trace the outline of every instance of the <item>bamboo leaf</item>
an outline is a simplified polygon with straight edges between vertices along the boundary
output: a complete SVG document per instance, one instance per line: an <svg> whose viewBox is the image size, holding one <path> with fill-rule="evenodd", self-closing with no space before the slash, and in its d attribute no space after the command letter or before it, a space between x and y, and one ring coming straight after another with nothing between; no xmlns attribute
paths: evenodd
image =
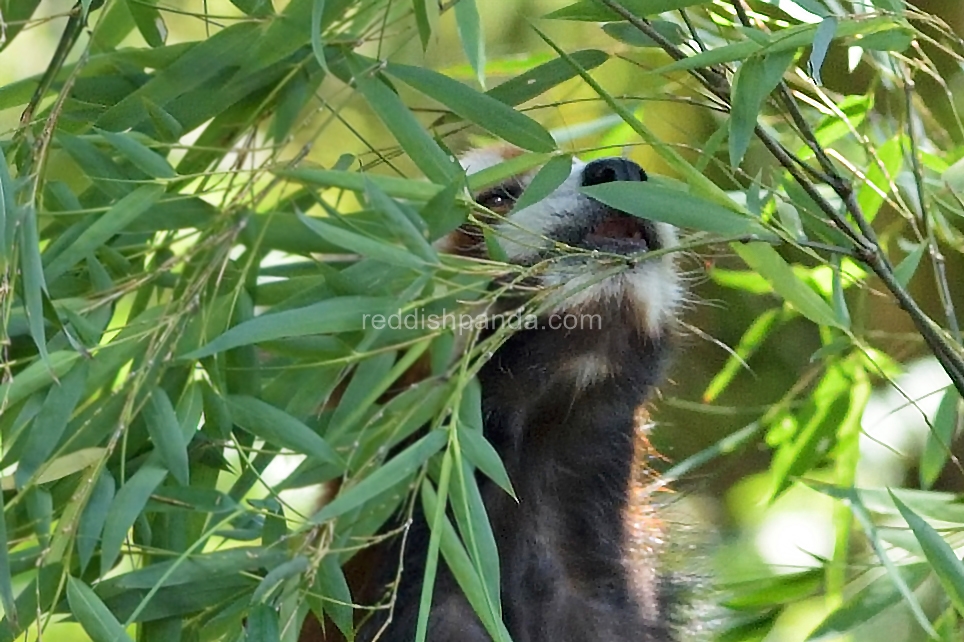
<svg viewBox="0 0 964 642"><path fill-rule="evenodd" d="M368 104L412 160L430 181L442 185L446 184L458 175L459 169L455 162L425 130L406 104L401 99L383 80L370 74L372 66L365 58L353 57L348 60L357 90L364 96Z"/></svg>
<svg viewBox="0 0 964 642"><path fill-rule="evenodd" d="M104 576L112 567L120 554L121 548L130 528L141 514L151 495L167 475L167 471L156 464L147 462L123 484L111 503L104 525L101 550L100 576Z"/></svg>
<svg viewBox="0 0 964 642"><path fill-rule="evenodd" d="M103 130L98 130L99 134L113 147L151 178L175 178L177 175L175 171L164 157L141 143L129 134L120 134Z"/></svg>
<svg viewBox="0 0 964 642"><path fill-rule="evenodd" d="M343 467L345 462L324 439L304 424L281 410L256 398L238 395L230 395L227 400L233 421L249 432L273 445L289 449L295 452Z"/></svg>
<svg viewBox="0 0 964 642"><path fill-rule="evenodd" d="M457 26L462 45L469 63L475 72L480 86L485 87L485 43L480 15L475 0L460 0L454 7Z"/></svg>
<svg viewBox="0 0 964 642"><path fill-rule="evenodd" d="M11 380L0 384L0 407L11 406L30 395L55 381L70 370L74 362L82 356L78 353L71 351L58 351L49 354L47 362L35 361L21 371Z"/></svg>
<svg viewBox="0 0 964 642"><path fill-rule="evenodd" d="M478 92L459 82L436 72L423 68L393 63L388 63L387 72L420 92L446 106L458 115L507 141L524 149L539 152L550 152L556 149L556 145L550 134L539 124L527 116L510 108L500 101Z"/></svg>
<svg viewBox="0 0 964 642"><path fill-rule="evenodd" d="M153 390L142 412L152 441L166 468L179 483L189 485L189 472L187 446L182 430L172 404L163 388L158 387Z"/></svg>
<svg viewBox="0 0 964 642"><path fill-rule="evenodd" d="M815 33L810 57L807 64L809 73L817 85L822 85L821 72L829 47L834 37L838 23L835 17L830 16L823 19Z"/></svg>
<svg viewBox="0 0 964 642"><path fill-rule="evenodd" d="M824 299L794 274L790 266L776 251L772 246L761 243L750 243L748 244L732 244L731 246L750 268L762 276L772 285L773 289L798 311L814 323L843 329L847 329Z"/></svg>
<svg viewBox="0 0 964 642"><path fill-rule="evenodd" d="M68 575L66 593L71 612L94 642L133 642L123 627L92 589L81 580Z"/></svg>
<svg viewBox="0 0 964 642"><path fill-rule="evenodd" d="M329 503L308 520L313 524L319 524L352 510L384 492L404 482L433 455L447 443L448 437L446 431L434 430L376 469L373 473L356 484L344 489Z"/></svg>
<svg viewBox="0 0 964 642"><path fill-rule="evenodd" d="M241 346L254 344L277 339L319 334L339 333L361 329L371 322L371 318L377 315L387 315L398 306L398 302L387 298L355 296L332 298L304 307L259 316L232 327L203 347L183 356L184 359L198 359Z"/></svg>
<svg viewBox="0 0 964 642"><path fill-rule="evenodd" d="M596 22L608 22L619 21L624 19L621 15L596 0L580 0L572 4L547 14L544 18ZM708 3L712 0L621 0L620 4L635 16L642 17Z"/></svg>
<svg viewBox="0 0 964 642"><path fill-rule="evenodd" d="M748 58L740 67L733 81L729 136L728 141L731 166L735 168L740 165L747 150L756 125L759 114L767 97L779 83L795 55L795 51L787 50Z"/></svg>
<svg viewBox="0 0 964 642"><path fill-rule="evenodd" d="M727 209L685 192L648 182L615 182L584 188L583 193L613 208L642 218L665 222L681 227L689 227L725 235L746 235L767 234L766 230L758 220Z"/></svg>
<svg viewBox="0 0 964 642"><path fill-rule="evenodd" d="M959 423L959 409L960 395L955 388L949 387L944 393L932 422L920 459L919 468L919 476L921 487L927 489L931 488L938 478L951 455L951 448Z"/></svg>
<svg viewBox="0 0 964 642"><path fill-rule="evenodd" d="M22 488L46 462L59 443L67 427L68 422L84 391L87 382L88 366L86 362L81 362L62 378L60 382L52 385L45 398L44 403L31 425L28 433L25 437L27 442L19 458L16 472L14 478L17 488Z"/></svg>
<svg viewBox="0 0 964 642"><path fill-rule="evenodd" d="M515 211L521 210L544 199L563 183L571 174L573 165L571 156L563 155L551 158L534 176L514 206Z"/></svg>
<svg viewBox="0 0 964 642"><path fill-rule="evenodd" d="M508 105L518 105L534 98L578 75L573 65L563 58L555 58L508 80L486 92L488 96ZM590 49L577 51L570 54L570 58L584 70L591 70L601 65L609 59L609 55L600 50Z"/></svg>
<svg viewBox="0 0 964 642"><path fill-rule="evenodd" d="M52 283L69 269L103 244L115 234L123 230L138 217L149 209L165 193L162 186L150 184L142 186L121 199L88 227L71 244L48 263L45 269L45 276L48 283Z"/></svg>
<svg viewBox="0 0 964 642"><path fill-rule="evenodd" d="M86 569L95 551L105 524L109 509L115 494L116 485L114 479L105 468L98 476L91 494L79 520L76 539L76 544L81 570Z"/></svg>
<svg viewBox="0 0 964 642"><path fill-rule="evenodd" d="M901 514L910 527L945 592L958 613L964 615L964 564L954 551L932 526L920 517L891 492L891 498Z"/></svg>

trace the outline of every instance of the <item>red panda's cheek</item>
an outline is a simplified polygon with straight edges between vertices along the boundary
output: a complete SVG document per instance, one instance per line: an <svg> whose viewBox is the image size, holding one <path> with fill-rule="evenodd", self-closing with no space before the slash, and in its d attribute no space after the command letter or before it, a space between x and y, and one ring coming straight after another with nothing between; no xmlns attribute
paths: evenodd
<svg viewBox="0 0 964 642"><path fill-rule="evenodd" d="M443 237L435 243L436 248L443 253L469 258L486 258L486 247L481 229L474 225L466 224Z"/></svg>

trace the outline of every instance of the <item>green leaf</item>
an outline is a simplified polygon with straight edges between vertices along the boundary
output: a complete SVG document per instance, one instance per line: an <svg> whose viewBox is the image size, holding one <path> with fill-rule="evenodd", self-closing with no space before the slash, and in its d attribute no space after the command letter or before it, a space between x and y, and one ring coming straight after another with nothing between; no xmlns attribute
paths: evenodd
<svg viewBox="0 0 964 642"><path fill-rule="evenodd" d="M0 15L2 15L6 25L4 36L6 37L0 42L0 52L12 43L13 40L22 29L30 23L30 19L38 6L41 0L0 0Z"/></svg>
<svg viewBox="0 0 964 642"><path fill-rule="evenodd" d="M478 614L489 635L497 642L510 642L511 638L501 618L492 618L492 610L486 598L486 589L475 569L470 557L460 541L457 533L449 520L442 514L439 548L445 562L476 614ZM421 496L426 515L434 515L439 502L438 496L428 482L421 485Z"/></svg>
<svg viewBox="0 0 964 642"><path fill-rule="evenodd" d="M302 454L343 467L344 461L323 438L303 423L279 409L256 398L238 395L232 395L227 398L232 420L247 431L275 446L289 449L296 453Z"/></svg>
<svg viewBox="0 0 964 642"><path fill-rule="evenodd" d="M515 498L515 493L503 463L496 450L478 429L460 427L459 432L460 442L464 456L485 475L491 479L511 496Z"/></svg>
<svg viewBox="0 0 964 642"><path fill-rule="evenodd" d="M82 356L78 353L71 351L57 351L50 354L46 364L42 361L35 361L26 368L16 374L12 380L0 384L0 407L7 407L12 406L28 396L50 384L70 370L74 362Z"/></svg>
<svg viewBox="0 0 964 642"><path fill-rule="evenodd" d="M143 409L143 416L152 442L166 468L178 482L184 485L189 485L189 471L187 445L180 425L171 402L163 388L159 387L153 390Z"/></svg>
<svg viewBox="0 0 964 642"><path fill-rule="evenodd" d="M624 20L622 16L597 0L580 0L575 3L547 14L544 18L595 22L610 22ZM712 0L621 0L620 4L635 16L641 17L703 4L709 4Z"/></svg>
<svg viewBox="0 0 964 642"><path fill-rule="evenodd" d="M932 422L920 460L919 469L919 476L921 487L927 489L931 488L940 475L951 454L951 447L959 424L959 407L960 395L954 387L949 387L944 393Z"/></svg>
<svg viewBox="0 0 964 642"><path fill-rule="evenodd" d="M14 196L14 186L3 150L0 147L0 270L5 270L10 259L17 215L16 202Z"/></svg>
<svg viewBox="0 0 964 642"><path fill-rule="evenodd" d="M669 223L681 227L688 227L726 235L745 235L767 234L766 229L755 219L724 208L701 198L673 188L658 185L653 181L641 182L614 182L586 188L581 191L594 199L616 209L642 218Z"/></svg>
<svg viewBox="0 0 964 642"><path fill-rule="evenodd" d="M299 555L278 565L267 573L253 593L251 597L251 603L256 604L262 601L276 587L285 580L303 573L309 568L310 562L308 558L302 555Z"/></svg>
<svg viewBox="0 0 964 642"><path fill-rule="evenodd" d="M0 600L5 618L16 625L18 621L18 616L12 581L12 575L10 561L10 555L12 550L7 533L7 524L3 493L0 491L0 516L4 516L0 520Z"/></svg>
<svg viewBox="0 0 964 642"><path fill-rule="evenodd" d="M855 594L844 604L830 614L807 638L807 642L816 642L823 639L836 639L840 636L852 632L857 628L901 601L901 593L888 576L884 575L875 579ZM896 567L898 572L909 587L916 590L930 574L931 570L927 564L919 563Z"/></svg>
<svg viewBox="0 0 964 642"><path fill-rule="evenodd" d="M371 474L356 484L343 489L334 499L309 519L310 524L320 524L354 509L384 492L402 483L448 442L447 432L440 430L434 430L379 467Z"/></svg>
<svg viewBox="0 0 964 642"><path fill-rule="evenodd" d="M350 75L354 80L356 88L364 97L371 108L416 165L430 181L439 184L447 184L459 174L460 170L453 158L448 155L428 133L409 108L393 90L380 78L371 76L372 69L365 58L351 57L349 61L351 70Z"/></svg>
<svg viewBox="0 0 964 642"><path fill-rule="evenodd" d="M321 69L327 73L328 69L324 51L324 47L321 40L322 24L322 20L325 9L326 0L313 0L312 6L311 23L311 41L312 51Z"/></svg>
<svg viewBox="0 0 964 642"><path fill-rule="evenodd" d="M603 25L603 31L616 40L635 47L661 47L661 45L633 25L626 22L613 22ZM653 29L671 43L677 45L683 44L686 39L686 34L680 26L673 22L662 20L654 20L649 23Z"/></svg>
<svg viewBox="0 0 964 642"><path fill-rule="evenodd" d="M928 249L928 242L922 242L917 245L914 250L907 255L894 269L894 277L902 286L906 287L916 272L922 257Z"/></svg>
<svg viewBox="0 0 964 642"><path fill-rule="evenodd" d="M150 47L162 47L166 42L168 30L160 13L152 3L158 0L127 0L127 7L139 31Z"/></svg>
<svg viewBox="0 0 964 642"><path fill-rule="evenodd" d="M339 565L339 561L337 555L329 554L324 557L318 566L313 589L306 597L309 603L314 602L318 605L312 607L316 615L323 612L327 614L347 639L351 639L349 634L354 628L352 609L352 597L342 569Z"/></svg>
<svg viewBox="0 0 964 642"><path fill-rule="evenodd" d="M749 267L765 278L772 286L775 292L781 296L800 313L810 320L819 325L835 327L845 330L847 329L824 299L798 277L787 262L782 258L772 246L762 243L751 243L747 244L730 244L733 249Z"/></svg>
<svg viewBox="0 0 964 642"><path fill-rule="evenodd" d="M836 32L838 22L835 17L830 16L823 19L819 25L815 33L812 48L808 62L808 72L817 85L822 85L821 71L826 57L827 52Z"/></svg>
<svg viewBox="0 0 964 642"><path fill-rule="evenodd" d="M57 383L51 386L45 398L44 403L25 436L26 444L20 456L14 477L17 488L22 489L25 485L47 461L59 443L67 427L68 422L81 398L87 383L88 366L87 362L81 362Z"/></svg>
<svg viewBox="0 0 964 642"><path fill-rule="evenodd" d="M725 390L748 360L762 344L776 325L781 313L780 309L771 309L764 312L756 318L744 332L738 344L723 367L716 374L708 385L702 396L703 403L712 403Z"/></svg>
<svg viewBox="0 0 964 642"><path fill-rule="evenodd" d="M272 14L273 9L271 0L231 0L231 3L250 17L259 18L265 18Z"/></svg>
<svg viewBox="0 0 964 642"><path fill-rule="evenodd" d="M461 42L469 63L475 72L480 86L485 87L485 42L483 34L482 23L475 0L459 0L454 7L457 26Z"/></svg>
<svg viewBox="0 0 964 642"><path fill-rule="evenodd" d="M420 92L444 105L461 117L479 126L506 141L525 149L537 152L550 152L556 150L556 145L550 134L536 121L489 96L476 91L464 84L431 70L402 64L388 63L387 72Z"/></svg>
<svg viewBox="0 0 964 642"><path fill-rule="evenodd" d="M251 56L252 43L256 41L257 25L250 22L242 22L217 31L209 38L198 43L183 53L177 60L156 73L151 79L105 111L96 121L96 126L102 129L117 131L133 128L148 117L147 105L152 104L163 110L176 99L190 92L201 88L226 69L238 66Z"/></svg>
<svg viewBox="0 0 964 642"><path fill-rule="evenodd" d="M534 176L514 206L514 210L518 211L542 200L558 188L571 175L573 166L572 157L568 155L552 157Z"/></svg>
<svg viewBox="0 0 964 642"><path fill-rule="evenodd" d="M339 188L357 192L364 192L368 183L372 183L390 197L407 200L424 202L430 200L440 192L441 188L437 185L420 180L399 178L395 177L344 171L303 168L290 169L279 168L272 171L278 176L313 186Z"/></svg>
<svg viewBox="0 0 964 642"><path fill-rule="evenodd" d="M259 316L232 327L203 347L183 356L184 359L198 359L234 348L277 339L318 334L339 333L362 329L371 324L371 318L377 315L386 315L398 308L398 302L388 298L356 296L332 298L304 307Z"/></svg>
<svg viewBox="0 0 964 642"><path fill-rule="evenodd" d="M281 642L279 614L271 605L264 603L258 603L249 610L245 623L243 642Z"/></svg>
<svg viewBox="0 0 964 642"><path fill-rule="evenodd" d="M861 498L854 488L841 488L819 482L808 480L807 485L822 493L845 502L866 533L877 556L886 570L889 578L897 588L910 608L915 619L928 635L933 638L937 637L933 627L928 619L914 593L890 558L881 540L872 518Z"/></svg>
<svg viewBox="0 0 964 642"><path fill-rule="evenodd" d="M115 494L115 481L107 470L103 469L98 476L86 505L83 510L78 525L76 539L76 546L82 571L86 569L95 551L105 524L109 509Z"/></svg>
<svg viewBox="0 0 964 642"><path fill-rule="evenodd" d="M578 75L576 69L566 59L556 58L510 79L486 92L488 96L506 104L515 106L534 98ZM576 51L570 54L571 60L578 64L583 70L592 70L607 61L609 57L605 52L593 49Z"/></svg>
<svg viewBox="0 0 964 642"><path fill-rule="evenodd" d="M120 134L103 130L97 130L102 137L119 152L151 178L175 178L177 175L175 171L164 157L141 143L130 133Z"/></svg>
<svg viewBox="0 0 964 642"><path fill-rule="evenodd" d="M901 52L907 49L913 43L917 36L917 34L914 30L905 28L895 28L871 34L857 40L855 44L863 49L875 51L883 51L887 52L892 51Z"/></svg>
<svg viewBox="0 0 964 642"><path fill-rule="evenodd" d="M779 30L770 36L769 44L761 44L753 40L747 40L711 49L654 69L650 74L664 74L674 71L711 67L726 63L745 60L756 54L794 51L812 44L818 24L805 24ZM860 35L866 35L904 25L903 21L886 16L886 17L850 19L839 22L835 39L850 37Z"/></svg>
<svg viewBox="0 0 964 642"><path fill-rule="evenodd" d="M44 362L49 364L43 307L44 294L47 287L41 259L36 211L32 205L25 205L24 210L25 215L20 226L20 242L22 285L24 296L24 305L28 319L30 334Z"/></svg>
<svg viewBox="0 0 964 642"><path fill-rule="evenodd" d="M162 186L150 184L140 187L120 200L82 232L77 239L55 257L45 268L45 275L48 283L52 283L74 265L96 250L115 234L122 231L132 222L151 207L165 191Z"/></svg>
<svg viewBox="0 0 964 642"><path fill-rule="evenodd" d="M432 29L432 22L429 11L429 7L435 4L430 0L412 0L417 27L423 51L427 48L431 37Z"/></svg>
<svg viewBox="0 0 964 642"><path fill-rule="evenodd" d="M731 167L739 167L748 148L756 126L759 113L769 95L780 82L787 68L793 60L796 51L789 50L748 58L739 68L734 78L732 92L732 103L728 143Z"/></svg>
<svg viewBox="0 0 964 642"><path fill-rule="evenodd" d="M167 470L148 461L127 480L114 497L107 515L103 531L100 572L101 576L105 575L113 566L130 529L141 514L151 495L167 474Z"/></svg>
<svg viewBox="0 0 964 642"><path fill-rule="evenodd" d="M964 566L954 551L932 526L920 517L891 492L891 496L899 511L912 530L926 557L951 602L959 613L964 615Z"/></svg>
<svg viewBox="0 0 964 642"><path fill-rule="evenodd" d="M66 591L67 598L71 613L81 625L93 642L133 642L121 624L91 588L81 580L68 575Z"/></svg>
<svg viewBox="0 0 964 642"><path fill-rule="evenodd" d="M369 181L366 186L366 191L370 205L374 209L385 218L390 228L402 241L409 250L428 264L438 264L438 254L427 239L427 227L423 221L419 220L417 214L411 217L395 202L379 189L375 183ZM315 220L304 217L309 221Z"/></svg>
<svg viewBox="0 0 964 642"><path fill-rule="evenodd" d="M325 240L338 246L376 260L399 267L412 269L420 271L425 270L429 265L424 259L373 236L367 236L326 222L318 218L307 216L298 211L297 216L310 230Z"/></svg>

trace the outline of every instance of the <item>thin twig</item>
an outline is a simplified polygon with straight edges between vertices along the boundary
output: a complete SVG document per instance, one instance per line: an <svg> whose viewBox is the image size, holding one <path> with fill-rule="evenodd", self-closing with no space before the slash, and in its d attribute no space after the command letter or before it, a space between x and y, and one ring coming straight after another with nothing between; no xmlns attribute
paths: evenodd
<svg viewBox="0 0 964 642"><path fill-rule="evenodd" d="M945 258L937 242L927 207L924 185L923 171L920 160L914 121L913 93L915 84L911 76L904 71L904 90L908 137L910 144L910 157L918 198L918 204L924 240L928 245L928 251L931 261L938 291L950 331L956 342L961 343L961 334L947 278Z"/></svg>

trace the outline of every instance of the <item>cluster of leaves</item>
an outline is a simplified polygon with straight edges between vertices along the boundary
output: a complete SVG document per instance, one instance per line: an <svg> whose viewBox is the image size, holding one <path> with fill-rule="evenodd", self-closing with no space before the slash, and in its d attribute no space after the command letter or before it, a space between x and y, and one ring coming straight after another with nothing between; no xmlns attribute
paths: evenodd
<svg viewBox="0 0 964 642"><path fill-rule="evenodd" d="M424 67L396 63L381 51L390 27L427 46L440 29L436 3L380 0L234 0L231 15L203 15L210 31L198 39L167 45L166 8L147 0L86 0L75 5L46 73L0 86L0 109L24 110L23 120L0 141L0 254L3 372L0 396L4 518L0 523L0 642L70 615L93 640L294 640L309 610L350 635L353 615L342 566L409 499L422 502L434 525L422 604L428 604L440 554L495 640L510 639L500 619L498 559L473 472L476 468L512 492L500 461L482 435L475 371L505 334L472 344L454 361L452 333L402 322L406 314L434 315L493 294L487 284L507 266L438 254L432 243L471 215L470 191L542 165L523 200L534 203L566 177L571 160L542 125L518 109L564 83L577 83L620 119L592 122L611 147L643 141L675 175L636 185L599 185L591 195L623 210L692 229L681 250L728 243L751 270L712 270L715 281L744 292L777 294L783 303L756 318L704 397L715 400L769 335L795 318L819 326L823 346L810 373L746 431L675 468L677 475L756 437L762 429L773 452L771 500L815 470L827 483L812 486L838 500L836 551L821 569L734 589L728 606L746 615L723 634L731 641L762 639L787 605L823 590L832 609L814 638L853 629L903 600L925 632L955 640L964 606L964 568L937 528L964 523L951 495L854 488L860 420L874 380L892 377L898 366L865 335L860 302L878 290L898 300L955 383L946 393L920 468L922 485L931 486L947 463L964 379L960 338L941 252L961 250L964 135L949 92L941 110L926 109L910 89L917 74L942 78L931 51L961 62L964 48L935 17L914 11L901 0L877 0L872 7L841 1L578 0L548 18L605 24L613 49L568 51L537 30L554 55L531 60L526 71L484 92ZM611 60L678 93L696 94L717 128L697 156L660 140L642 119L645 102L606 91L594 70ZM305 160L350 100L359 100L390 135L360 159L347 154L325 169ZM528 152L467 179L446 147L469 124ZM472 76L484 83L489 69L475 0L460 0L451 6ZM872 79L868 90L849 96L822 86L821 69L850 53ZM23 36L40 0L1 0L4 49ZM278 493L339 479L339 493L317 511L288 505ZM942 323L929 319L907 289L929 273L942 296ZM913 591L932 575L945 587L937 620L930 619ZM279 484L264 481L268 465L289 454L302 456L299 466ZM428 375L400 392L397 382L416 363L428 363ZM444 111L429 127L409 104L415 100ZM906 521L914 537L876 525L888 514ZM427 425L429 430L386 460L386 453ZM320 125L307 116L320 104L328 116ZM853 559L880 561L851 574ZM146 46L122 46L136 30ZM531 305L553 305L551 291ZM377 315L400 322L374 327Z"/></svg>

